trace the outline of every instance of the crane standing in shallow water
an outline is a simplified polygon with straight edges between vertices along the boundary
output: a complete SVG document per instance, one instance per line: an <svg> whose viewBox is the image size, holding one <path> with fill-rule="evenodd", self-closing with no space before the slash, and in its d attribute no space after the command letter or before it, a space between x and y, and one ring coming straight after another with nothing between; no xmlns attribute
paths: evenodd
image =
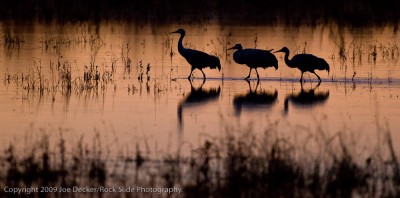
<svg viewBox="0 0 400 198"><path fill-rule="evenodd" d="M252 68L253 69L255 69L257 76L258 81L259 79L259 75L257 71L257 67L261 67L265 69L268 67L275 67L276 71L278 68L278 62L276 58L271 52L272 50L249 49L243 49L241 44L237 44L233 47L226 50L236 49L236 50L233 55L233 58L236 63L241 64L246 64L250 69L248 76L244 79L248 79L250 76Z"/></svg>
<svg viewBox="0 0 400 198"><path fill-rule="evenodd" d="M300 81L302 84L303 80L303 76L304 72L309 72L313 73L318 77L319 81L320 82L321 82L321 78L315 73L315 70L327 70L329 76L329 74L330 68L328 63L323 59L315 56L311 54L300 54L293 56L291 60L288 59L290 51L287 47L283 47L283 48L275 52L275 53L280 52L284 52L285 54L285 62L287 66L293 68L298 68L301 72L301 76Z"/></svg>
<svg viewBox="0 0 400 198"><path fill-rule="evenodd" d="M191 66L191 71L188 77L189 81L192 74L193 70L197 68L198 69L202 72L204 80L206 78L205 74L202 69L208 67L211 69L216 69L217 67L220 72L221 68L221 67L219 58L200 51L195 50L186 48L183 47L183 39L185 35L185 30L181 29L176 30L178 31L172 32L169 34L178 33L181 35L178 42L178 50L180 54L184 57Z"/></svg>

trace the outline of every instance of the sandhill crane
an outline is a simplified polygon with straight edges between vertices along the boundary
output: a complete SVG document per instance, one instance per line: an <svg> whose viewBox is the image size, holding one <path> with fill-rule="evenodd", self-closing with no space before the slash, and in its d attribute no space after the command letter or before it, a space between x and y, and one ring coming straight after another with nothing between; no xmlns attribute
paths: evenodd
<svg viewBox="0 0 400 198"><path fill-rule="evenodd" d="M241 44L236 44L236 45L226 50L236 49L236 50L233 55L233 58L236 63L241 64L246 64L250 69L248 76L244 79L248 79L250 76L252 68L253 69L255 69L257 75L257 79L259 79L259 75L256 68L260 67L265 69L269 67L275 67L276 71L278 68L278 62L276 58L271 52L272 50L250 49L243 49Z"/></svg>
<svg viewBox="0 0 400 198"><path fill-rule="evenodd" d="M298 68L301 72L301 76L300 81L302 84L303 80L303 76L304 72L309 72L313 73L318 77L319 81L320 82L321 82L321 78L315 73L315 70L327 70L329 75L330 68L328 63L323 59L315 56L311 54L298 54L294 56L293 56L291 60L289 60L289 56L290 52L288 48L287 47L283 47L283 48L275 52L275 53L280 52L284 52L285 54L285 62L287 66L293 68Z"/></svg>
<svg viewBox="0 0 400 198"><path fill-rule="evenodd" d="M185 35L185 30L183 29L179 29L176 31L169 34L177 33L181 35L178 42L178 50L180 54L184 57L191 66L191 71L189 76L188 77L189 81L191 76L194 69L198 69L202 72L204 80L206 78L205 74L202 69L208 67L211 69L216 69L221 70L221 66L219 58L215 56L213 56L201 51L185 48L183 45L183 39Z"/></svg>

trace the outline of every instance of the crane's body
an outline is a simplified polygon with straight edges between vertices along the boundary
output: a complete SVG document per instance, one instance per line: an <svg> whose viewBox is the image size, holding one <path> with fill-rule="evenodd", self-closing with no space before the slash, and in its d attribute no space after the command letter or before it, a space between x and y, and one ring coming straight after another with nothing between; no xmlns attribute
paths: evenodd
<svg viewBox="0 0 400 198"><path fill-rule="evenodd" d="M206 77L202 69L208 67L211 69L217 69L220 71L221 67L219 58L215 56L213 56L201 51L185 48L183 45L183 39L185 35L185 31L183 29L179 29L176 31L170 33L178 33L181 35L178 42L178 51L186 60L191 66L191 71L188 77L189 80L191 76L194 69L199 69L202 73L205 80Z"/></svg>
<svg viewBox="0 0 400 198"><path fill-rule="evenodd" d="M232 49L236 49L236 50L233 55L233 58L235 62L239 64L243 64L247 65L250 69L248 76L246 78L247 80L250 76L252 68L256 70L257 78L258 79L259 79L259 75L256 69L260 67L265 69L269 67L275 67L275 69L278 69L278 62L276 58L271 52L272 50L250 49L243 49L241 45L242 44L237 44L233 47L228 49L228 50Z"/></svg>
<svg viewBox="0 0 400 198"><path fill-rule="evenodd" d="M327 70L329 75L330 68L329 64L323 59L315 56L311 54L300 54L293 56L291 60L290 61L289 56L290 52L288 48L284 47L282 49L275 52L275 53L279 52L283 52L286 54L285 55L284 59L287 66L293 68L297 68L301 71L301 75L300 82L303 82L303 76L304 72L310 72L315 74L318 78L321 83L321 79L315 72L315 70Z"/></svg>

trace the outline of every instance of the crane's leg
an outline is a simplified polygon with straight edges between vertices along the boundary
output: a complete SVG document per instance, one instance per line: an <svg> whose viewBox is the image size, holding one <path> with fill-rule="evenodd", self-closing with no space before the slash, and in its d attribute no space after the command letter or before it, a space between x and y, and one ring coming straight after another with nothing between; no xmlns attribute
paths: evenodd
<svg viewBox="0 0 400 198"><path fill-rule="evenodd" d="M201 71L203 75L203 79L206 79L205 73L202 71L202 69L199 70Z"/></svg>
<svg viewBox="0 0 400 198"><path fill-rule="evenodd" d="M250 70L248 76L244 79L246 79L250 78L251 70L254 68L250 68Z"/></svg>
<svg viewBox="0 0 400 198"><path fill-rule="evenodd" d="M319 81L320 82L321 82L321 78L314 72L316 71L312 72L318 77Z"/></svg>
<svg viewBox="0 0 400 198"><path fill-rule="evenodd" d="M190 73L188 77L188 80L190 80L192 73L194 69L192 68Z"/></svg>
<svg viewBox="0 0 400 198"><path fill-rule="evenodd" d="M314 89L318 88L320 86L321 82L320 80L319 82L315 88Z"/></svg>
<svg viewBox="0 0 400 198"><path fill-rule="evenodd" d="M259 80L259 75L257 69L255 67L255 69L257 76L258 82Z"/></svg>
<svg viewBox="0 0 400 198"><path fill-rule="evenodd" d="M303 83L303 73L305 72L302 72L301 75L300 82Z"/></svg>
<svg viewBox="0 0 400 198"><path fill-rule="evenodd" d="M200 90L202 88L205 83L206 79L207 78L203 78L202 85L201 83Z"/></svg>
<svg viewBox="0 0 400 198"><path fill-rule="evenodd" d="M260 80L258 78L255 90L256 92L260 84Z"/></svg>
<svg viewBox="0 0 400 198"><path fill-rule="evenodd" d="M191 88L192 93L194 90L195 92L195 89L193 85L191 80L189 80Z"/></svg>

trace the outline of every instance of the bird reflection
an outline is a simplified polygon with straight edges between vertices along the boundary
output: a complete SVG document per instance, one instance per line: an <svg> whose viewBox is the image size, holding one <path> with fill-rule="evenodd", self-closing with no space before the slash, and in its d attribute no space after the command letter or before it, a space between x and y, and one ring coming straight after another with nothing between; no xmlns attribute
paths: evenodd
<svg viewBox="0 0 400 198"><path fill-rule="evenodd" d="M249 92L246 94L236 95L233 100L234 109L235 109L235 114L240 115L243 108L249 109L252 110L258 109L260 107L270 107L276 102L278 95L278 93L276 89L275 92L270 92L262 90L258 91L257 90L258 87L261 81L257 81L257 83L256 87L254 91L251 89L250 81L246 80L249 86Z"/></svg>
<svg viewBox="0 0 400 198"><path fill-rule="evenodd" d="M211 88L207 90L203 88L204 83L205 85L205 80L202 81L202 83L199 88L195 88L192 83L193 82L189 80L191 87L191 92L179 103L177 112L178 116L178 121L181 128L183 124L183 117L182 119L183 110L192 107L205 104L214 100L218 99L219 95L220 96L221 89L218 85L218 88Z"/></svg>
<svg viewBox="0 0 400 198"><path fill-rule="evenodd" d="M290 94L286 96L284 103L284 107L285 113L288 113L289 105L289 100L294 106L303 107L312 107L318 104L322 104L323 103L328 99L329 95L329 91L316 93L315 90L320 86L320 82L315 88L308 90L303 89L303 84L301 84L301 89L300 93L296 94Z"/></svg>

